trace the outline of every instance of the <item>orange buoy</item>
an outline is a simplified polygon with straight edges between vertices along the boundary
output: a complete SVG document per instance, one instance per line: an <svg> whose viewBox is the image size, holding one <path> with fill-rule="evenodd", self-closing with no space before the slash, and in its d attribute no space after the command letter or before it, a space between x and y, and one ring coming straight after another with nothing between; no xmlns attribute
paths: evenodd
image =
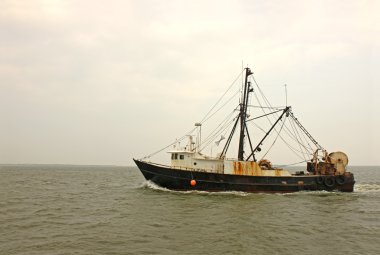
<svg viewBox="0 0 380 255"><path fill-rule="evenodd" d="M191 186L195 186L196 185L196 181L194 179L190 181L190 184Z"/></svg>

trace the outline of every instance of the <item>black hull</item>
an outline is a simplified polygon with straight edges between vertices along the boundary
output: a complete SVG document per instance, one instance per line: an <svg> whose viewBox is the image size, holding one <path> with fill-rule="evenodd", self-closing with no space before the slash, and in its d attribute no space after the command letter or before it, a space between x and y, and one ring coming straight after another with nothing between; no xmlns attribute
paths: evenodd
<svg viewBox="0 0 380 255"><path fill-rule="evenodd" d="M173 169L169 167L153 164L138 160L134 160L136 164L146 179L162 187L172 190L179 190L184 191L195 190L215 192L218 191L234 191L249 192L272 193L287 193L301 191L315 191L320 190L333 191L352 192L355 181L352 173L347 173L343 176L304 175L300 175L275 177L251 176L224 174L211 173ZM191 180L195 180L196 184L192 187Z"/></svg>

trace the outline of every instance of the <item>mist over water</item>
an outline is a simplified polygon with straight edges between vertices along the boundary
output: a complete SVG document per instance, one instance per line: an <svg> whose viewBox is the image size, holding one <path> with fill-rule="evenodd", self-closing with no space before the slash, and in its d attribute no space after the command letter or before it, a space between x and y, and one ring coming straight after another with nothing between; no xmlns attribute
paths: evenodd
<svg viewBox="0 0 380 255"><path fill-rule="evenodd" d="M176 192L167 190L145 181L136 167L41 165L1 165L0 173L0 254L378 254L380 247L380 167L350 167L357 181L354 193L322 192L303 192L288 194L251 194L240 192L223 192L219 193L197 192Z"/></svg>

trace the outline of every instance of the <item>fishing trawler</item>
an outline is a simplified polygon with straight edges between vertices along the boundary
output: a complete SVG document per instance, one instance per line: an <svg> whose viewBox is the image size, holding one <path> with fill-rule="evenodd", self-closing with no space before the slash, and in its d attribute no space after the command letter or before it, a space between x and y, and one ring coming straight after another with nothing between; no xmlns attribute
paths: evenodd
<svg viewBox="0 0 380 255"><path fill-rule="evenodd" d="M239 91L239 103L232 112L230 119L219 124L215 130L214 134L209 135L205 140L201 140L201 129L208 118L204 118L202 122L196 123L194 128L179 140L188 139L187 143L183 147L178 140L163 149L172 148L168 151L171 160L169 164L155 163L149 160L153 154L141 159L134 159L134 161L146 179L162 187L172 190L186 191L190 190L209 191L231 191L277 193L285 193L301 191L313 191L318 190L352 192L354 187L354 175L347 171L348 158L346 154L340 151L329 153L316 141L294 115L290 106L280 107L272 107L264 95L262 102L267 102L267 106L258 107L263 111L260 116L252 117L249 111L250 105L250 95L256 91L262 92L253 76L251 69L247 67L241 72L242 82ZM284 131L299 144L299 151L304 154L305 169L302 171L292 172L281 166L273 165L269 160L264 158L266 154L260 158L260 153L269 136L274 133L274 142L270 143L269 151L279 137L285 141L280 131ZM261 118L268 120L270 124L269 129L263 132L261 139L254 140L250 130L251 123ZM217 146L219 152L215 155L208 155L204 152L205 145ZM233 140L237 144L236 157L230 157L226 154L230 149ZM226 139L224 146L219 148L221 141ZM296 151L295 147L289 146L290 150ZM289 128L286 123L288 119L291 123ZM220 111L213 105L214 112ZM220 139L213 140L221 134ZM209 116L213 114L210 110ZM260 102L256 96L256 101Z"/></svg>

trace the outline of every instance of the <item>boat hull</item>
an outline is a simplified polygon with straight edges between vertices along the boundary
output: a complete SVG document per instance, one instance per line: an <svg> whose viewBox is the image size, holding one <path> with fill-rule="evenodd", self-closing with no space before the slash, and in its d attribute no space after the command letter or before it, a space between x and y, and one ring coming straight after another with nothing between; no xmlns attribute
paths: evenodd
<svg viewBox="0 0 380 255"><path fill-rule="evenodd" d="M308 190L313 191L320 190L333 191L352 192L355 182L353 174L346 172L345 175L337 176L313 175L272 176L251 176L241 175L223 174L195 171L177 169L166 166L154 164L134 159L136 164L146 179L162 187L172 190L178 190L182 191L195 190L215 192L222 191L235 191L259 193L288 193ZM191 180L195 180L195 185L191 185Z"/></svg>

